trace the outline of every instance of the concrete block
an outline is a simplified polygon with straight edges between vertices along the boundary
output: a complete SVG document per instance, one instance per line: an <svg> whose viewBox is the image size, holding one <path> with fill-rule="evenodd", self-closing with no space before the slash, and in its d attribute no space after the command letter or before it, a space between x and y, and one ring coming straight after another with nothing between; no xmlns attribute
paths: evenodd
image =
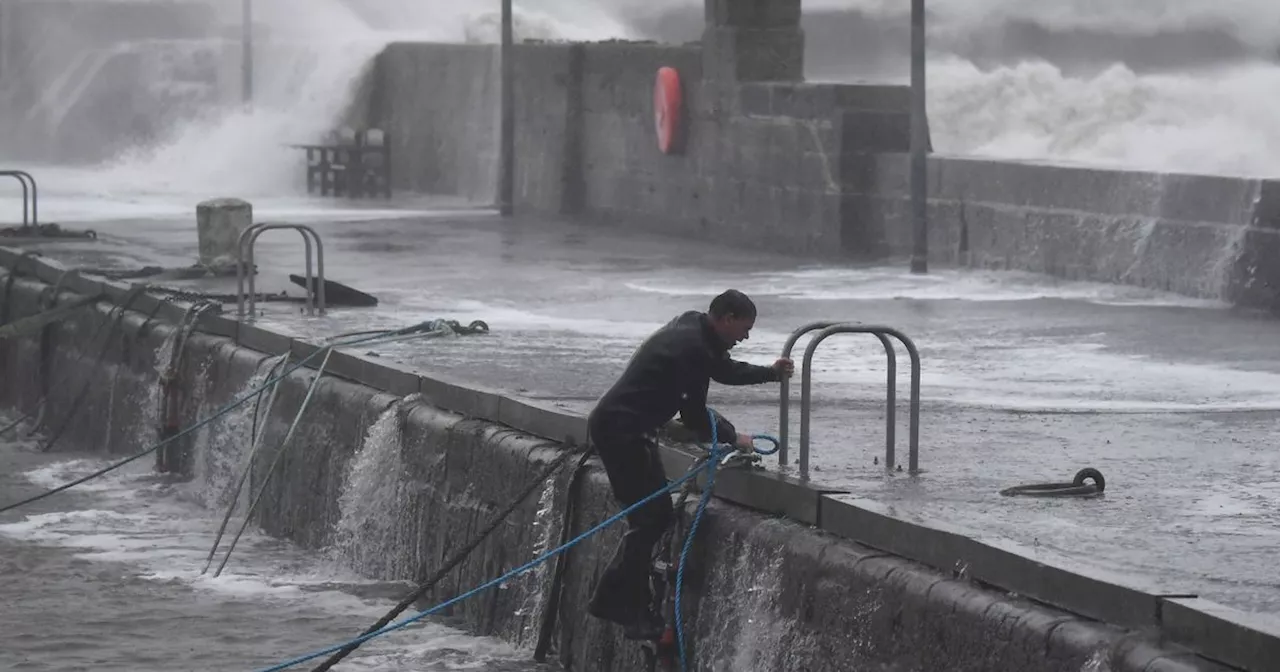
<svg viewBox="0 0 1280 672"><path fill-rule="evenodd" d="M908 152L910 148L910 132L911 122L910 115L902 112L854 111L840 113L841 153L867 153Z"/></svg>
<svg viewBox="0 0 1280 672"><path fill-rule="evenodd" d="M1175 641L1188 647L1205 657L1246 670L1260 670L1273 669L1280 664L1280 618L1271 615L1242 612L1204 599L1193 598L1171 599L1162 601L1162 624L1164 632Z"/></svg>
<svg viewBox="0 0 1280 672"><path fill-rule="evenodd" d="M1254 210L1254 216L1250 224L1254 228L1273 230L1280 229L1280 180L1263 180L1259 186L1259 192Z"/></svg>
<svg viewBox="0 0 1280 672"><path fill-rule="evenodd" d="M709 25L703 35L703 69L705 78L720 82L799 81L803 78L804 35L797 28L758 28L714 27ZM737 104L736 95L730 102Z"/></svg>
<svg viewBox="0 0 1280 672"><path fill-rule="evenodd" d="M978 541L936 522L922 519L869 500L822 496L820 522L823 529L858 542L923 563L945 572L962 572L972 579L1087 617L1125 627L1142 628L1160 625L1160 600L1172 597L1195 597L1194 591L1142 585L1136 578L1113 576L1091 568L1072 566L1066 559L995 540Z"/></svg>
<svg viewBox="0 0 1280 672"><path fill-rule="evenodd" d="M288 348L292 362L302 364L308 368L317 369L325 362L325 354L321 353L324 348L321 346L297 339L290 339ZM269 354L281 354L279 353L266 353Z"/></svg>
<svg viewBox="0 0 1280 672"><path fill-rule="evenodd" d="M242 346L269 355L279 355L292 351L292 342L289 337L261 328L251 324L242 322L237 331L237 343Z"/></svg>
<svg viewBox="0 0 1280 672"><path fill-rule="evenodd" d="M92 296L103 292L102 280L77 274L67 278L62 285L70 291L85 296ZM145 297L139 297L140 300Z"/></svg>
<svg viewBox="0 0 1280 672"><path fill-rule="evenodd" d="M180 304L171 301L161 303L155 317L159 320L172 324L178 324L185 318L190 308L189 306Z"/></svg>
<svg viewBox="0 0 1280 672"><path fill-rule="evenodd" d="M335 350L328 355L328 362L326 366L326 373L354 382L358 382L365 363L352 353Z"/></svg>
<svg viewBox="0 0 1280 672"><path fill-rule="evenodd" d="M238 257L238 242L240 234L253 223L253 213L251 204L243 200L234 198L220 198L200 202L196 208L199 251L199 263L204 266L215 267L234 265Z"/></svg>
<svg viewBox="0 0 1280 672"><path fill-rule="evenodd" d="M777 86L772 83L751 82L742 84L738 88L738 99L739 109L742 114L748 116L760 116L765 117L774 115L774 93Z"/></svg>
<svg viewBox="0 0 1280 672"><path fill-rule="evenodd" d="M1193 654L1188 653L1179 655L1165 655L1157 657L1151 660L1146 667L1140 669L1144 672L1235 672L1235 670ZM1265 668L1246 668L1250 670L1256 669L1261 670Z"/></svg>
<svg viewBox="0 0 1280 672"><path fill-rule="evenodd" d="M848 491L825 488L784 475L763 471L750 471L729 468L717 470L714 494L718 497L761 512L782 516L807 525L818 526L821 518L820 497L825 494L844 493ZM699 487L705 487L705 475L698 478Z"/></svg>
<svg viewBox="0 0 1280 672"><path fill-rule="evenodd" d="M240 322L222 315L203 313L197 321L197 329L208 334L229 338L237 342Z"/></svg>
<svg viewBox="0 0 1280 672"><path fill-rule="evenodd" d="M358 373L357 381L379 390L402 397L418 393L420 389L420 376L418 372L391 362L380 361L376 358L369 358L358 355L351 356L363 364ZM335 352L335 357L344 353Z"/></svg>
<svg viewBox="0 0 1280 672"><path fill-rule="evenodd" d="M102 292L109 300L118 306L124 300L126 296L131 290L132 286L123 282L104 280L101 282Z"/></svg>
<svg viewBox="0 0 1280 672"><path fill-rule="evenodd" d="M664 470L669 480L674 480L684 476L695 463L697 458L691 449L660 444L660 453L662 457Z"/></svg>
<svg viewBox="0 0 1280 672"><path fill-rule="evenodd" d="M499 404L499 417L498 422L533 435L568 444L582 445L586 443L588 431L585 417L525 400L501 397Z"/></svg>
<svg viewBox="0 0 1280 672"><path fill-rule="evenodd" d="M1280 251L1280 231L1251 228L1242 231L1240 250L1227 279L1226 298L1238 305L1275 311L1280 309L1280 263L1275 262Z"/></svg>
<svg viewBox="0 0 1280 672"><path fill-rule="evenodd" d="M419 390L425 401L439 407L467 417L499 422L502 395L495 391L487 390L454 381L436 373L429 376L421 376L419 383Z"/></svg>
<svg viewBox="0 0 1280 672"><path fill-rule="evenodd" d="M714 493L716 497L757 511L784 516L807 525L818 525L821 516L819 498L825 494L841 493L836 489L823 487L779 474L762 471L749 471L738 468L717 470ZM660 449L667 478L672 481L684 477L703 453L697 447L662 444ZM706 477L704 472L696 478L696 484L700 491L706 487Z"/></svg>
<svg viewBox="0 0 1280 672"><path fill-rule="evenodd" d="M802 12L800 0L704 0L706 25L745 27L794 27L799 25Z"/></svg>
<svg viewBox="0 0 1280 672"><path fill-rule="evenodd" d="M69 270L66 266L57 260L48 258L41 257L31 266L34 276L46 283L52 285Z"/></svg>
<svg viewBox="0 0 1280 672"><path fill-rule="evenodd" d="M0 247L0 267L11 268L14 263L21 255L21 251L15 248L5 247Z"/></svg>
<svg viewBox="0 0 1280 672"><path fill-rule="evenodd" d="M144 292L136 297L129 306L131 310L147 315L155 314L159 316L159 311L163 303L162 299L154 295ZM98 285L101 292L101 281Z"/></svg>

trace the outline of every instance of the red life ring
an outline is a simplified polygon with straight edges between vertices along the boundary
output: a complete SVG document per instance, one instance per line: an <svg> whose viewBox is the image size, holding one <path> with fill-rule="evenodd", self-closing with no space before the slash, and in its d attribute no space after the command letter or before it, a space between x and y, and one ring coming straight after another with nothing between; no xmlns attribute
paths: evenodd
<svg viewBox="0 0 1280 672"><path fill-rule="evenodd" d="M680 138L682 107L682 94L679 74L674 68L663 66L657 72L654 90L655 127L660 151L665 154L670 154L678 145Z"/></svg>

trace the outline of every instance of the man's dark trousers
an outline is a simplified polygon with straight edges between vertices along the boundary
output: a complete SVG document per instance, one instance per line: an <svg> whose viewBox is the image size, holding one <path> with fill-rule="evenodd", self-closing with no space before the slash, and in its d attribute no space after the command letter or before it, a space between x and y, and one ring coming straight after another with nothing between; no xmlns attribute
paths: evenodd
<svg viewBox="0 0 1280 672"><path fill-rule="evenodd" d="M594 615L626 625L638 624L650 605L652 595L649 583L653 548L671 523L674 514L670 494L664 493L627 515L629 529L620 542L610 563L602 575L592 600L591 611ZM647 436L612 436L591 426L592 440L604 466L615 497L624 509L668 485L656 440Z"/></svg>

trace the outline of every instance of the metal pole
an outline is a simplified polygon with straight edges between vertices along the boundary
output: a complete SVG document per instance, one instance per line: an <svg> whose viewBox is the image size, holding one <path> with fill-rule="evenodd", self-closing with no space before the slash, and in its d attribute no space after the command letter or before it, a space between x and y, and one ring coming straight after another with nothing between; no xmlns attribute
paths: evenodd
<svg viewBox="0 0 1280 672"><path fill-rule="evenodd" d="M910 140L911 166L910 175L914 246L911 261L911 272L922 274L928 271L927 175L926 146L927 125L926 116L925 45L925 0L912 0L911 11L911 87L912 91L911 114L911 136Z"/></svg>
<svg viewBox="0 0 1280 672"><path fill-rule="evenodd" d="M514 121L513 60L513 31L512 0L502 0L502 28L500 54L501 70L500 134L498 196L499 211L502 216L511 216L513 212L514 170Z"/></svg>
<svg viewBox="0 0 1280 672"><path fill-rule="evenodd" d="M243 103L247 105L252 102L253 94L253 49L252 30L252 0L242 0L242 95Z"/></svg>

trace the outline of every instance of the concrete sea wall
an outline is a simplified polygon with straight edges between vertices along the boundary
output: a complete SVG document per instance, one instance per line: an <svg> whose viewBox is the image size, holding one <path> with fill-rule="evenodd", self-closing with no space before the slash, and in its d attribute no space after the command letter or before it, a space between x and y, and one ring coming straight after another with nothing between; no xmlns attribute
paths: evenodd
<svg viewBox="0 0 1280 672"><path fill-rule="evenodd" d="M908 205L909 88L901 86L812 84L803 82L804 37L799 0L763 0L739 4L707 0L701 42L684 45L613 42L581 44L520 44L515 47L516 171L515 206L518 211L574 215L603 223L828 258L864 261L909 256L913 237ZM934 155L929 162L930 258L937 263L1041 272L1067 278L1131 284L1270 309L1280 308L1280 277L1276 277L1278 190L1273 181L1096 169ZM395 44L377 66L387 86L377 99L378 118L402 131L392 139L412 174L399 177L403 185L492 201L494 183L465 176L496 174L497 105L494 81L474 77L497 77L493 48L426 44ZM656 73L663 66L675 68L682 78L684 143L680 151L664 155L657 145L653 96ZM431 176L439 171L460 177L462 187Z"/></svg>
<svg viewBox="0 0 1280 672"><path fill-rule="evenodd" d="M694 669L925 670L1176 672L1268 669L1280 655L1280 629L1272 619L1245 615L1198 599L1193 592L1154 588L1081 572L1027 550L966 539L929 520L904 521L876 504L767 473L724 471L696 542L686 592ZM585 419L455 381L426 376L340 351L333 354L277 477L271 480L257 522L267 531L311 549L329 550L369 578L422 580L523 488L536 473L584 438ZM174 328L187 308L142 294L133 300L118 329L100 329L111 307L129 293L124 285L65 274L62 266L0 247L0 315L10 321L41 312L60 287L59 303L102 294L104 301L34 335L0 340L0 404L33 412L45 399L44 427L55 430L69 417L82 388L87 393L62 445L129 455L161 434L159 371L174 355ZM207 313L177 355L177 423L188 427L261 383L286 352L295 362L316 352L316 345ZM593 459L575 488L568 469L527 502L426 599L437 602L495 577L546 550L570 501L574 502L573 532L585 531L616 511L602 471ZM617 671L642 669L639 648L586 614L585 603L622 530L615 526L571 549L554 628L554 656L567 670ZM459 605L452 615L472 631L531 646L546 613L552 574L547 567ZM164 465L207 478L210 471L237 470L245 452L250 404L164 450ZM288 376L265 418L265 449L254 462L253 488L258 487L314 376L317 359ZM376 501L376 514L351 521L343 489L355 472L372 469L377 492L360 492L357 501ZM670 475L684 474L693 457L676 445L664 455Z"/></svg>

